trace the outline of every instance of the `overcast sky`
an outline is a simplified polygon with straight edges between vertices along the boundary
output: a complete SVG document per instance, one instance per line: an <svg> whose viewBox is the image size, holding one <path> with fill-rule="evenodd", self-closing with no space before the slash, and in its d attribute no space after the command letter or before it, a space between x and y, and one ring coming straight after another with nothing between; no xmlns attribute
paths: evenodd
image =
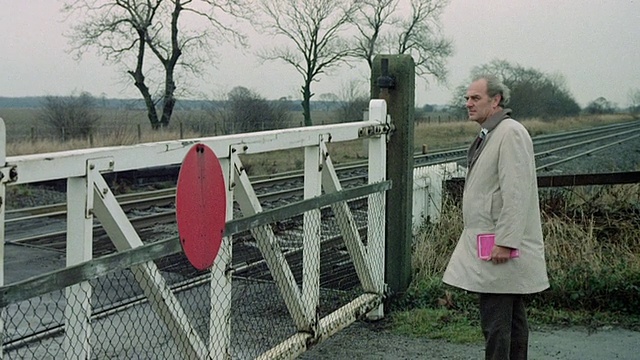
<svg viewBox="0 0 640 360"><path fill-rule="evenodd" d="M621 106L628 106L630 89L640 89L640 0L451 0L442 18L444 35L453 41L455 52L448 62L450 87L433 84L427 88L424 81L416 80L416 105L448 103L452 97L451 90L466 80L472 67L499 59L552 74L563 74L571 92L582 107L601 96ZM59 11L61 2L53 0L0 0L0 97L67 95L87 91L94 95L115 98L138 98L134 86L123 84L116 68L103 65L102 60L91 54L85 55L78 63L67 52L69 45L63 34L70 28ZM197 84L199 92L212 96L224 93L236 86L243 86L254 90L266 98L297 97L303 80L293 69L277 62L259 63L250 51L242 52L225 47L223 60ZM323 77L311 87L314 94L339 93L345 82L353 79L367 81L368 72L363 65Z"/></svg>

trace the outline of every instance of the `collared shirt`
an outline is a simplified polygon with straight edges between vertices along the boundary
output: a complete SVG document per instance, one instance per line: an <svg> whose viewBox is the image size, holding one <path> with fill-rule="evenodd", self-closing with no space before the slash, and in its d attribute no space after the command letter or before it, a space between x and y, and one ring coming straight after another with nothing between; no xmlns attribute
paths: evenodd
<svg viewBox="0 0 640 360"><path fill-rule="evenodd" d="M504 109L501 111L497 112L493 115L483 122L481 131L476 138L469 148L467 156L468 172L469 172L476 161L482 150L489 134L503 119L510 118L511 109Z"/></svg>

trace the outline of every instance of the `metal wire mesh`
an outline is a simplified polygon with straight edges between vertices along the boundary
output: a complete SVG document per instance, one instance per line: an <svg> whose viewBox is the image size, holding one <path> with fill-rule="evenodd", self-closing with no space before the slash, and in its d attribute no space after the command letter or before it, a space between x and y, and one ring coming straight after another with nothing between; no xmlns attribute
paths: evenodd
<svg viewBox="0 0 640 360"><path fill-rule="evenodd" d="M220 341L232 359L253 359L277 347L291 337L301 333L318 341L323 327L340 322L347 322L349 317L364 315L364 308L356 303L345 307L364 293L343 237L343 229L354 226L361 244L369 254L382 254L384 249L373 249L367 245L367 227L371 221L384 225L383 191L348 201L351 217L337 216L336 206L313 210L266 225L248 229L233 237L232 259L225 271L214 267L213 271L195 271L180 252L131 266L106 269L103 275L93 279L79 278L77 284L6 305L3 309L4 337L4 358L35 359L79 358L86 353L95 359L131 359L191 358L193 353L218 355L212 342ZM319 234L318 247L309 246L309 233ZM227 335L218 332L227 324L231 327ZM317 278L309 273L309 268L319 268ZM304 282L316 280L317 286Z"/></svg>

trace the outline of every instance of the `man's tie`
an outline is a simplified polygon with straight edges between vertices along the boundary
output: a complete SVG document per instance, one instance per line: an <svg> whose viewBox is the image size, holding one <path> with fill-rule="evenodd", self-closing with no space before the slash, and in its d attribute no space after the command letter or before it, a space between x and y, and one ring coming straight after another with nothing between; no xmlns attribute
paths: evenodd
<svg viewBox="0 0 640 360"><path fill-rule="evenodd" d="M479 148L482 143L486 137L488 131L486 128L482 128L480 132L477 137L476 142L476 149Z"/></svg>
<svg viewBox="0 0 640 360"><path fill-rule="evenodd" d="M469 169L472 167L479 154L479 151L482 144L488 133L488 129L482 128L482 129L474 141L467 155L467 162Z"/></svg>

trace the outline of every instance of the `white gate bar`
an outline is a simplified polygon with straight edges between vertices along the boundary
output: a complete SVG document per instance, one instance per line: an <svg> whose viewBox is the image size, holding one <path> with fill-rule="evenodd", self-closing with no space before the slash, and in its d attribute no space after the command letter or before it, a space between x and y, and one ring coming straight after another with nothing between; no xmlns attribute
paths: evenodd
<svg viewBox="0 0 640 360"><path fill-rule="evenodd" d="M321 216L320 209L314 209L303 214L303 278L302 282L303 292L303 304L305 304L305 317L313 322L305 329L297 329L315 333L317 329L316 314L319 299L320 267L320 249L321 227L320 229ZM304 184L304 199L310 199L321 195L321 183L322 165L321 156L322 139L320 139L320 145L305 147Z"/></svg>
<svg viewBox="0 0 640 360"><path fill-rule="evenodd" d="M345 245L353 261L356 272L365 291L371 292L375 292L376 289L373 282L367 258L367 250L361 240L358 229L350 209L346 201L342 201L332 205L332 208L334 212L343 237ZM333 193L341 191L342 187L339 180L326 146L322 143L323 159L323 168L322 173L323 183L323 187L326 193Z"/></svg>
<svg viewBox="0 0 640 360"><path fill-rule="evenodd" d="M384 214L386 206L386 194L371 194L368 200L368 233L367 237L368 241L368 252L375 290L379 294L384 294L385 290L385 276L384 272L385 260L385 244L386 234L385 221L378 218L376 214ZM386 150L387 134L379 137L373 137L368 139L368 179L369 184L380 182L386 180ZM385 100L371 100L369 106L369 114L371 122L387 123L387 105ZM377 308L368 314L368 318L371 320L381 319L384 315L382 302Z"/></svg>
<svg viewBox="0 0 640 360"><path fill-rule="evenodd" d="M67 226L66 249L66 266L73 266L92 259L93 229L93 216L87 211L86 202L89 193L93 194L93 185L89 175L92 171L88 169L91 165L87 164L87 177L75 177L67 179ZM92 331L90 319L92 311L91 304L92 288L89 282L85 281L66 288L65 327L63 346L63 350L67 359L91 359L91 350L89 341Z"/></svg>
<svg viewBox="0 0 640 360"><path fill-rule="evenodd" d="M270 131L193 139L168 141L127 146L107 147L7 157L7 166L15 166L19 177L12 184L30 183L85 175L85 165L89 159L108 157L115 159L114 171L123 171L136 169L180 164L188 151L195 143L202 143L212 148L219 158L228 158L230 149L235 145L242 145L244 154L251 154L317 145L320 136L330 134L332 143L353 140L368 136L361 133L361 128L381 125L373 122L353 122L343 124L316 126L301 128L274 130Z"/></svg>
<svg viewBox="0 0 640 360"><path fill-rule="evenodd" d="M209 341L209 359L224 360L231 358L230 350L231 338L231 314L232 282L232 273L227 270L231 267L232 259L232 236L223 237L221 246L217 257L212 267L210 275L210 300ZM228 158L219 158L223 174L228 175L225 177L226 193L226 221L233 220L233 206L234 202L233 191L229 185L233 180L233 174L230 174L230 162Z"/></svg>
<svg viewBox="0 0 640 360"><path fill-rule="evenodd" d="M256 239L256 244L262 254L275 282L280 290L284 301L295 324L298 329L307 329L311 319L307 319L305 309L300 290L277 241L277 239L269 225L256 227L251 229L252 236ZM244 216L249 216L262 212L262 208L246 173L243 169L241 162L236 152L232 152L231 157L232 167L236 173L235 182L236 182L235 193L236 200Z"/></svg>
<svg viewBox="0 0 640 360"><path fill-rule="evenodd" d="M169 288L154 262L149 262L132 267L133 274L148 299L150 304L158 315L166 324L182 353L189 359L204 359L207 353L207 348L187 317L180 303ZM128 250L143 245L143 243L102 176L98 174L94 180L94 212L118 251Z"/></svg>

